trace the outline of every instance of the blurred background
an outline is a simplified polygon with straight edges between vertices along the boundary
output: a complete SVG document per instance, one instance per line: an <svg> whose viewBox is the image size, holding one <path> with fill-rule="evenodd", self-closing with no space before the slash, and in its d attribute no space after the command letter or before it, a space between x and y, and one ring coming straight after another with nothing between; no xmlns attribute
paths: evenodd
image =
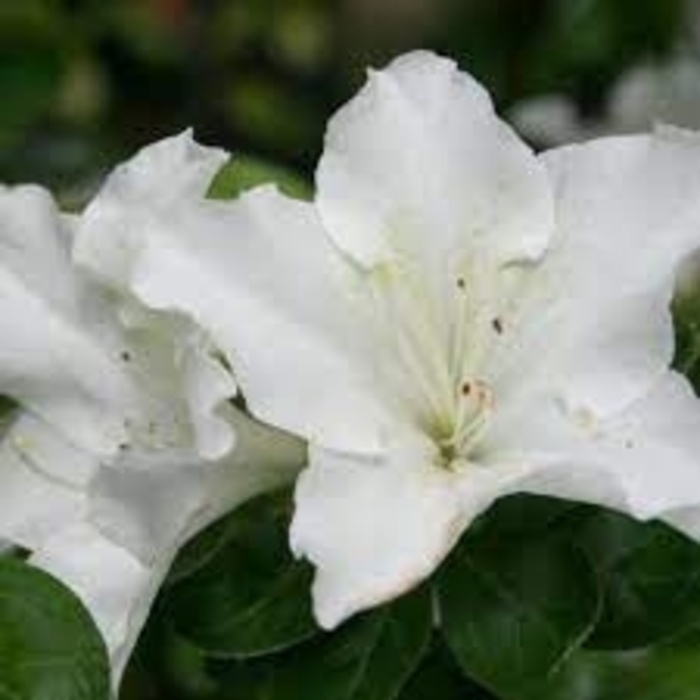
<svg viewBox="0 0 700 700"><path fill-rule="evenodd" d="M700 128L700 9L687 0L329 0L0 0L0 182L36 181L53 188L66 206L78 206L94 189L105 171L143 144L191 125L200 140L290 167L309 177L320 151L325 122L334 109L351 96L362 81L366 65L379 66L401 50L425 46L448 54L486 83L500 107L538 147L599 133L637 129L658 118Z"/></svg>

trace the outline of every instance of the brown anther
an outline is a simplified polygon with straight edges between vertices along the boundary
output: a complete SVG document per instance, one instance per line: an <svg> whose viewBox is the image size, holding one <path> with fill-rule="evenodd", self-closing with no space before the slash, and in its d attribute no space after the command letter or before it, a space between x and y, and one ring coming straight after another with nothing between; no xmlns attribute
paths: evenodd
<svg viewBox="0 0 700 700"><path fill-rule="evenodd" d="M464 278L460 277L457 280L457 286L462 290L466 288L466 282Z"/></svg>
<svg viewBox="0 0 700 700"><path fill-rule="evenodd" d="M132 358L131 359L131 354L127 351L123 351L120 356L123 361L126 362L130 362Z"/></svg>
<svg viewBox="0 0 700 700"><path fill-rule="evenodd" d="M497 317L492 320L492 325L494 329L498 334L502 334L503 332L503 325L502 320L498 317Z"/></svg>
<svg viewBox="0 0 700 700"><path fill-rule="evenodd" d="M464 396L468 396L470 395L472 390L472 386L471 382L467 381L462 384L461 391Z"/></svg>

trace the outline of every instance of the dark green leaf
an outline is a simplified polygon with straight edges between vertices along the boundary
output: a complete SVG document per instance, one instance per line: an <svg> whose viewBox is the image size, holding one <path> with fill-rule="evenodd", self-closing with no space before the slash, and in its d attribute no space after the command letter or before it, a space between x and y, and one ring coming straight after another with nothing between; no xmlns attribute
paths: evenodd
<svg viewBox="0 0 700 700"><path fill-rule="evenodd" d="M195 537L185 545L179 553L168 575L166 584L175 584L194 575L212 561L216 556L227 544L231 530L235 528L235 513L217 522Z"/></svg>
<svg viewBox="0 0 700 700"><path fill-rule="evenodd" d="M88 614L73 595L48 575L14 559L0 559L0 699L5 700L107 700L109 696L109 671L106 650L99 634Z"/></svg>
<svg viewBox="0 0 700 700"><path fill-rule="evenodd" d="M576 516L582 508L581 504L561 499L523 494L517 494L499 499L470 529L470 537L478 536L482 540L488 539L495 542L536 537L557 528L559 523Z"/></svg>
<svg viewBox="0 0 700 700"><path fill-rule="evenodd" d="M319 633L312 616L310 596L312 569L307 563L295 560L288 548L288 532L290 513L289 495L285 493L258 499L238 510L204 536L207 545L199 549L199 560L193 553L195 546L190 544L188 562L198 561L198 566L190 570L190 575L176 582L167 593L166 604L181 635L211 656L242 658L278 652Z"/></svg>
<svg viewBox="0 0 700 700"><path fill-rule="evenodd" d="M542 690L535 700L700 700L700 634L695 632L675 642L637 651L617 652L598 652L584 651L576 653L546 688Z"/></svg>
<svg viewBox="0 0 700 700"><path fill-rule="evenodd" d="M691 381L696 391L700 390L700 296L697 288L694 288L678 295L673 305L673 312L676 344L675 348L674 367ZM696 287L698 281L694 281Z"/></svg>
<svg viewBox="0 0 700 700"><path fill-rule="evenodd" d="M438 638L434 643L432 650L425 658L417 670L403 689L398 700L427 700L432 698L436 700L496 700L493 696L466 679L442 642Z"/></svg>
<svg viewBox="0 0 700 700"><path fill-rule="evenodd" d="M590 634L599 613L599 599L594 573L582 553L566 541L542 533L536 537L519 539L515 536L508 539L494 538L482 530L477 535L465 538L451 556L438 578L438 585L442 626L448 644L464 671L484 686L505 697L520 699L547 679L557 668Z"/></svg>
<svg viewBox="0 0 700 700"><path fill-rule="evenodd" d="M660 523L641 523L622 515L596 508L594 513L583 523L577 535L578 541L586 550L600 577L604 603L601 618L587 645L596 648L628 649L642 647L674 634L700 621L700 546L669 527Z"/></svg>
<svg viewBox="0 0 700 700"><path fill-rule="evenodd" d="M311 188L308 183L293 171L287 168L248 156L234 156L229 163L222 168L217 175L210 189L209 196L216 199L232 199L249 189L262 184L274 183L288 196L308 200L311 196Z"/></svg>
<svg viewBox="0 0 700 700"><path fill-rule="evenodd" d="M281 655L256 663L244 664L226 674L227 700L308 700L315 698L326 700L393 700L419 664L430 642L432 617L430 596L426 590L420 590L396 602L352 621L339 629Z"/></svg>

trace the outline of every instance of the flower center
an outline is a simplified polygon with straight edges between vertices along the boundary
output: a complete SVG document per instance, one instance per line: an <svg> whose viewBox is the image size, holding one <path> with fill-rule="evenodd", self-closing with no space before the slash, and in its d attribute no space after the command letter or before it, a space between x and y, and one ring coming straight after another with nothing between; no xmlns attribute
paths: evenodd
<svg viewBox="0 0 700 700"><path fill-rule="evenodd" d="M501 277L493 267L474 260L460 264L459 274L450 275L445 285L435 286L425 272L412 266L405 257L388 263L372 272L370 285L380 344L389 353L380 355L379 376L388 385L397 410L430 439L436 447L439 465L450 470L465 463L488 428L496 404L493 389L482 377L487 356L506 331L505 323L498 313Z"/></svg>
<svg viewBox="0 0 700 700"><path fill-rule="evenodd" d="M460 389L460 394L447 430L438 428L431 436L438 448L440 465L448 469L453 469L458 460L463 462L467 459L487 430L495 405L495 400L492 389L484 382L478 379L463 381Z"/></svg>

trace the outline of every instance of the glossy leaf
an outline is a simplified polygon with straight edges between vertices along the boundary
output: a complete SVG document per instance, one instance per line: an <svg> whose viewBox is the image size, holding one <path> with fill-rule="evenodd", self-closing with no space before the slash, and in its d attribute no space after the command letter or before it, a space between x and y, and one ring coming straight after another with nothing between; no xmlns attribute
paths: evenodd
<svg viewBox="0 0 700 700"><path fill-rule="evenodd" d="M256 663L243 664L225 672L225 686L227 690L223 700L309 700L315 698L326 700L393 700L418 666L430 642L432 619L430 597L427 591L420 590L402 599L354 620L337 630L281 655Z"/></svg>
<svg viewBox="0 0 700 700"><path fill-rule="evenodd" d="M584 556L567 541L545 534L522 539L489 537L488 527L474 536L465 538L451 556L438 578L441 623L448 645L465 673L489 689L506 698L520 698L546 681L590 633L596 621L599 608L598 590L594 574Z"/></svg>
<svg viewBox="0 0 700 700"><path fill-rule="evenodd" d="M285 493L258 499L240 509L203 536L208 544L199 553L199 566L188 576L175 583L167 594L166 603L179 633L208 655L238 659L278 652L319 633L312 616L310 594L312 571L307 563L295 560L288 547L288 530L290 514L289 496ZM190 545L190 564L194 545Z"/></svg>
<svg viewBox="0 0 700 700"><path fill-rule="evenodd" d="M614 652L577 652L557 677L532 700L628 700L700 700L700 634L696 631L673 642L638 651Z"/></svg>
<svg viewBox="0 0 700 700"><path fill-rule="evenodd" d="M700 388L700 296L696 287L692 292L678 295L673 305L673 313L675 333L675 348L674 367L691 381L696 391Z"/></svg>
<svg viewBox="0 0 700 700"><path fill-rule="evenodd" d="M0 560L0 699L5 700L109 700L109 673L106 649L93 622L86 611L71 593L48 575L17 560L5 558Z"/></svg>
<svg viewBox="0 0 700 700"><path fill-rule="evenodd" d="M587 645L596 648L630 649L642 647L674 634L700 621L700 546L669 527L660 523L641 523L620 514L596 509L577 532L578 542L585 548L591 561L599 572L604 603L601 618Z"/></svg>
<svg viewBox="0 0 700 700"><path fill-rule="evenodd" d="M427 700L432 697L436 700L496 700L494 696L471 682L464 676L444 645L437 638L431 650L404 688L397 700Z"/></svg>

